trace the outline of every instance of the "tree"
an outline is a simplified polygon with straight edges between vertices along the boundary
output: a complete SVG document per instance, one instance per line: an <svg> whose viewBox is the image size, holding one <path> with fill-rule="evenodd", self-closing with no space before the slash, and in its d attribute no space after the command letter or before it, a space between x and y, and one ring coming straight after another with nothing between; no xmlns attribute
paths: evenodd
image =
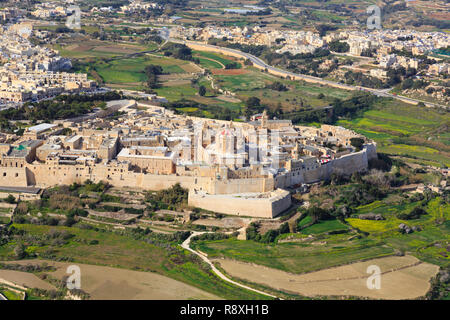
<svg viewBox="0 0 450 320"><path fill-rule="evenodd" d="M364 143L364 139L360 138L351 138L350 141L351 145L356 148L357 151L361 150L362 147Z"/></svg>
<svg viewBox="0 0 450 320"><path fill-rule="evenodd" d="M309 208L307 212L308 215L311 216L313 224L314 223L316 223L321 220L327 220L331 218L332 218L327 211L319 207L311 207L313 208Z"/></svg>
<svg viewBox="0 0 450 320"><path fill-rule="evenodd" d="M349 44L337 40L329 43L329 47L331 51L340 52L338 53L348 52L350 48Z"/></svg>
<svg viewBox="0 0 450 320"><path fill-rule="evenodd" d="M205 86L202 85L199 87L199 91L198 92L200 96L205 96L206 92L206 90Z"/></svg>
<svg viewBox="0 0 450 320"><path fill-rule="evenodd" d="M22 259L26 256L25 247L22 243L20 243L16 245L14 249L14 252L16 259Z"/></svg>
<svg viewBox="0 0 450 320"><path fill-rule="evenodd" d="M280 234L289 233L290 231L289 224L286 222L284 223L280 226L279 231Z"/></svg>
<svg viewBox="0 0 450 320"><path fill-rule="evenodd" d="M256 97L250 97L246 102L246 106L249 108L251 108L260 106L260 99Z"/></svg>
<svg viewBox="0 0 450 320"><path fill-rule="evenodd" d="M15 202L16 200L14 196L10 194L9 193L8 197L5 198L5 201L10 204L16 203Z"/></svg>

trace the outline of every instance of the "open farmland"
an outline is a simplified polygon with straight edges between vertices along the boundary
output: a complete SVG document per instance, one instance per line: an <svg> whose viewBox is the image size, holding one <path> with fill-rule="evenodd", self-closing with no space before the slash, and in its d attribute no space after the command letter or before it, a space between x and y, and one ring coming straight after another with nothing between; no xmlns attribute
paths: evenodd
<svg viewBox="0 0 450 320"><path fill-rule="evenodd" d="M49 283L45 281L40 279L35 275L31 273L12 270L4 270L0 269L0 285L2 282L2 280L6 280L7 282L11 282L17 285L30 288L37 288L41 289L50 290L55 289L55 287Z"/></svg>
<svg viewBox="0 0 450 320"><path fill-rule="evenodd" d="M105 84L119 85L126 88L135 87L142 87L147 78L144 69L147 66L152 64L159 65L163 68L163 72L167 74L182 74L186 72L181 66L189 65L189 62L167 57L151 56L146 55L137 57L120 59L109 61L98 60L92 63L88 63L88 68L95 70L96 72L102 79Z"/></svg>
<svg viewBox="0 0 450 320"><path fill-rule="evenodd" d="M245 241L241 241L232 239L213 241L195 241L192 246L205 253L211 258L221 258L238 260L249 263L253 263L280 270L293 273L301 273L313 271L358 261L382 256L391 255L393 252L392 248L385 246L381 243L371 240L343 240L348 238L348 236L337 235L331 237L325 242L284 243L272 244L259 243L251 240Z"/></svg>
<svg viewBox="0 0 450 320"><path fill-rule="evenodd" d="M163 300L184 299L192 300L201 299L220 299L219 297L194 287L158 274L150 272L142 272L94 265L80 264L75 264L80 267L81 275L81 283L83 291L89 293L91 299L109 300L124 299L131 299L135 300L146 299L159 299ZM24 260L20 261L14 261L15 264L32 264L45 263L49 266L54 266L57 270L48 273L52 278L61 279L66 275L67 267L74 263L66 263L43 260ZM40 287L44 289L50 289L54 287L41 280L43 284L29 281L26 280L31 277L37 277L33 274L22 272L20 276L12 277L3 274L6 272L16 272L18 271L0 270L0 277L12 281L17 284L24 283L29 287Z"/></svg>
<svg viewBox="0 0 450 320"><path fill-rule="evenodd" d="M150 282L154 279L160 279L158 285L153 289L164 288L161 276L173 279L177 282L173 288L180 288L181 292L187 292L184 288L191 286L199 289L196 293L208 292L208 295L198 296L203 298L216 296L228 299L261 299L268 298L258 294L247 291L219 280L211 271L198 263L197 259L180 248L174 243L166 243L161 246L149 243L145 241L136 239L129 235L98 229L89 229L73 227L54 227L42 225L14 224L14 227L35 238L44 238L50 233L55 231L69 233L70 237L65 244L56 247L42 246L29 246L26 251L28 256L37 256L42 257L49 256L53 259L62 259L71 261L71 264L84 264L99 265L137 271L150 272L146 281ZM98 294L105 296L109 290L120 287L124 282L108 282L106 278L100 278L92 283L92 288L99 288ZM0 247L0 260L14 260L14 248L16 243L12 242ZM131 280L128 294L138 295L143 286L137 284L137 280ZM121 280L129 277L139 279L137 275L122 273L118 270L116 274ZM160 276L151 278L155 274L159 274ZM185 287L178 283L183 281ZM96 272L95 268L88 272ZM104 279L104 288L101 283ZM138 286L137 290L132 286Z"/></svg>
<svg viewBox="0 0 450 320"><path fill-rule="evenodd" d="M77 41L77 42L65 45L55 45L53 49L57 49L62 56L70 58L84 59L85 58L107 58L146 51L157 49L155 44L141 45L134 43L118 43L105 41L86 39L86 41Z"/></svg>
<svg viewBox="0 0 450 320"><path fill-rule="evenodd" d="M345 90L299 81L294 81L283 79L267 73L262 72L255 68L252 67L241 70L221 70L221 72L213 72L213 75L219 87L225 90L235 92L237 97L244 101L251 97L258 97L262 104L273 106L280 104L284 110L291 110L308 106L315 108L325 107L331 104L334 98L345 99L351 96L351 92ZM266 86L278 81L289 89L286 91L279 91L266 88ZM236 74L224 72L225 71L234 71ZM325 96L322 98L318 97L321 93Z"/></svg>
<svg viewBox="0 0 450 320"><path fill-rule="evenodd" d="M377 151L393 155L403 156L417 162L429 164L433 164L437 167L450 165L450 145L448 137L448 127L450 124L450 115L446 111L420 107L395 101L380 103L372 110L366 111L362 117L351 120L339 120L338 124L351 129L368 137L377 141Z"/></svg>
<svg viewBox="0 0 450 320"><path fill-rule="evenodd" d="M299 275L261 266L226 259L217 260L225 271L233 277L264 285L282 291L291 292L307 296L349 296L368 297L374 299L412 299L424 296L430 287L429 281L438 271L440 267L430 264L421 262L413 256L405 256L403 257L388 257L366 261ZM381 289L368 290L366 282L369 275L366 271L369 265L379 266L381 270Z"/></svg>

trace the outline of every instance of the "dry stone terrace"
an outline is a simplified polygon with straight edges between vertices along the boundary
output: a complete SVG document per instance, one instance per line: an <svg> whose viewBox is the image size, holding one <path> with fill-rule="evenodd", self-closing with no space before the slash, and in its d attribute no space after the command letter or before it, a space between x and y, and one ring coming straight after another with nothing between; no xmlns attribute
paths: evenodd
<svg viewBox="0 0 450 320"><path fill-rule="evenodd" d="M178 183L190 191L189 204L222 213L244 216L274 217L291 206L290 194L286 188L328 179L332 173L348 174L366 170L370 159L376 156L376 144L352 131L337 126L323 125L319 128L313 127L294 126L290 121L270 119L265 112L256 120L248 122L223 121L179 115L158 106L149 106L144 110L137 110L135 100L128 100L123 109L124 115L115 120L95 118L81 122L67 121L56 121L54 125L42 124L27 128L25 133L10 144L4 143L0 145L0 186L11 187L33 187L44 188L63 184L82 183L88 179L94 182L104 181L116 187L131 187L149 190L161 190ZM356 150L351 143L351 138L361 138L362 150ZM60 135L63 128L70 128L72 133L68 136Z"/></svg>

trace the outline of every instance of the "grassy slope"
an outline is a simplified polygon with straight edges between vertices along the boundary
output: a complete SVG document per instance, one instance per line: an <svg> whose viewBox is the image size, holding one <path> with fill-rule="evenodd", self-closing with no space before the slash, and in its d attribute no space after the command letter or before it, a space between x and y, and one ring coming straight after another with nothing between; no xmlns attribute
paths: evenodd
<svg viewBox="0 0 450 320"><path fill-rule="evenodd" d="M396 250L407 252L424 261L445 267L449 265L450 259L446 250L446 244L450 239L449 233L450 227L448 220L450 216L450 205L441 203L441 198L435 198L430 201L424 209L429 213L416 220L403 221L397 218L395 214L409 212L420 203L394 204L382 201L376 201L370 204L356 208L355 215L371 212L376 213L382 213L386 220L379 221L361 220L354 218L348 218L347 222L352 226L369 233L367 238L350 240L350 234L325 235L324 232L346 229L344 225L336 220L324 221L302 230L301 233L293 234L297 238L305 238L307 234L321 234L319 238L313 242L266 244L250 241L225 240L215 241L200 241L193 243L197 248L211 257L221 257L240 260L245 262L258 264L294 273L300 273L318 270L330 267L392 254ZM410 226L420 226L424 230L405 235L401 234L398 230L399 223L405 223ZM299 224L304 225L310 222L310 218L306 217ZM441 224L435 224L437 218L446 220ZM284 234L282 238L286 238Z"/></svg>
<svg viewBox="0 0 450 320"><path fill-rule="evenodd" d="M394 101L390 102L389 101L377 105L374 110L370 110L364 113L363 117L357 118L350 121L346 120L341 120L337 123L352 129L376 141L378 151L394 155L400 155L419 159L437 166L450 166L450 142L446 128L450 123L450 115L435 109L423 108Z"/></svg>
<svg viewBox="0 0 450 320"><path fill-rule="evenodd" d="M223 257L233 259L241 260L245 262L254 263L289 272L300 273L312 271L353 262L392 254L393 250L374 241L370 240L360 240L342 241L349 236L336 235L331 237L327 244L301 244L297 243L265 244L252 241L227 240L213 241L208 242L204 241L200 241L195 244L199 250L206 253L211 257Z"/></svg>
<svg viewBox="0 0 450 320"><path fill-rule="evenodd" d="M242 289L224 282L211 272L203 270L199 265L182 256L189 254L185 251L180 255L170 256L166 249L151 244L114 233L80 229L75 227L70 228L64 227L55 227L36 225L15 225L15 227L25 231L31 235L43 236L51 229L64 229L74 236L66 245L54 247L56 258L81 263L102 265L144 271L149 271L158 273L194 286L222 297L229 299L263 299L267 297ZM12 254L15 243L11 243L0 247L0 260L6 260L12 258ZM40 254L49 248L45 247L28 247L26 252ZM100 244L94 245L87 244L92 240L98 240Z"/></svg>

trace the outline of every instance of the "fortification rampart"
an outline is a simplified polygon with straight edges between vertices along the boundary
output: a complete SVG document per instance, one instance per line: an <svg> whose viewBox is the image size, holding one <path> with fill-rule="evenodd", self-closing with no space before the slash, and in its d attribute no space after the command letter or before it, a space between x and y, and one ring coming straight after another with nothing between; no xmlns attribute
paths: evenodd
<svg viewBox="0 0 450 320"><path fill-rule="evenodd" d="M189 193L188 201L189 205L220 213L244 216L267 218L273 218L290 207L291 203L291 197L288 191L277 189L265 198L259 198L253 194L254 195L214 195L192 192Z"/></svg>

